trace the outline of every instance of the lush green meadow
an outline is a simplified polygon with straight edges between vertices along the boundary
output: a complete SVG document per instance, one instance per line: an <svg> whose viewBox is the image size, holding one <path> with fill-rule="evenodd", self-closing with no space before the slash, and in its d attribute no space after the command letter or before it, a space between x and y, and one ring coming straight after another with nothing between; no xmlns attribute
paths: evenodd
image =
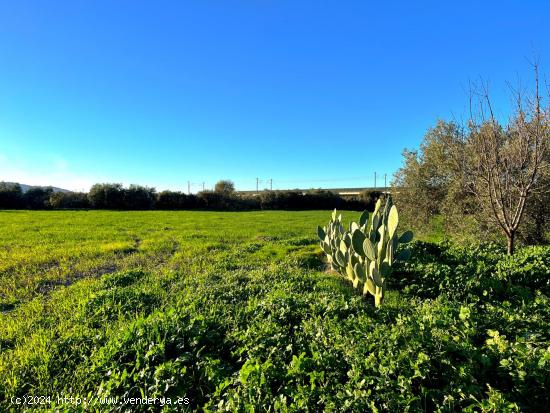
<svg viewBox="0 0 550 413"><path fill-rule="evenodd" d="M329 211L198 212L0 211L0 411L36 410L36 405L15 405L13 397L42 396L40 408L46 411L312 411L393 411L546 411L550 403L550 247L523 248L511 259L500 248L414 242L412 261L397 268L382 308L375 309L371 298L365 300L340 276L326 271L314 228L328 220ZM188 398L188 405L123 404L130 397ZM105 405L93 397L118 397L118 404ZM58 400L63 396L87 399L80 405ZM346 219L357 219L359 213L343 212Z"/></svg>
<svg viewBox="0 0 550 413"><path fill-rule="evenodd" d="M96 211L0 211L0 291L0 308L7 309L63 285L68 285L85 278L93 278L119 270L139 268L150 271L163 272L180 269L197 260L217 257L220 250L226 252L239 245L249 244L258 249L250 258L252 265L258 267L275 258L285 257L290 250L315 251L313 228L327 217L327 212L259 212L237 213L136 211L124 212ZM281 239L305 242L305 236L310 247L287 245L283 242L272 242Z"/></svg>

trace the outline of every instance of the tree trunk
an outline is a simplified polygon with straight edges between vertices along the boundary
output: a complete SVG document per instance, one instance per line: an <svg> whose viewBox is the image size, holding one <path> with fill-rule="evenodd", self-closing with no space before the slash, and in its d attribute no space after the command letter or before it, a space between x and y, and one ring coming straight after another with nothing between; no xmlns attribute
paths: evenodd
<svg viewBox="0 0 550 413"><path fill-rule="evenodd" d="M507 251L508 255L513 255L514 251L514 247L515 231L508 233L507 235Z"/></svg>

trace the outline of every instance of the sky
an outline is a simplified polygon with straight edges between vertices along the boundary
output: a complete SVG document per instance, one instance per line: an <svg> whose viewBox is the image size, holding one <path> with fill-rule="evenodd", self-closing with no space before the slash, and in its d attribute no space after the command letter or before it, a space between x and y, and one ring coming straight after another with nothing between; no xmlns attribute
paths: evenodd
<svg viewBox="0 0 550 413"><path fill-rule="evenodd" d="M74 190L87 190L95 182L136 183L166 189L187 191L189 181L193 192L213 186L218 179L232 179L239 190L266 186L271 178L274 189L372 186L376 171L379 186L401 166L403 148L416 149L426 131L440 119L463 121L467 116L469 81L481 78L489 81L496 108L504 114L510 107L506 83L520 80L527 85L532 78L529 60L536 56L545 72L550 74L550 1L326 1L222 0L172 1L11 1L0 0L0 180L37 185L51 185Z"/></svg>

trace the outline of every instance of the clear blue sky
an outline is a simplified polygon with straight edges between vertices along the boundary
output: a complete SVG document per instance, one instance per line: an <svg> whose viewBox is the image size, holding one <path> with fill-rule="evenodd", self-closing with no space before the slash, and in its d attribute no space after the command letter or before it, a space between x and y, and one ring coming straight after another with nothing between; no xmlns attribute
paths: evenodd
<svg viewBox="0 0 550 413"><path fill-rule="evenodd" d="M468 81L480 76L491 80L497 103L505 111L509 103L505 96L506 80L531 79L527 59L537 53L546 72L550 74L550 7L547 1L399 1L208 1L0 1L0 180L52 185L87 190L92 182L142 183L161 189L187 189L186 181L206 182L207 188L220 178L234 179L238 189L255 188L255 178L273 179L274 187L327 187L372 185L374 171L390 176L400 165L403 147L416 148L426 130L439 119L463 118L466 114Z"/></svg>

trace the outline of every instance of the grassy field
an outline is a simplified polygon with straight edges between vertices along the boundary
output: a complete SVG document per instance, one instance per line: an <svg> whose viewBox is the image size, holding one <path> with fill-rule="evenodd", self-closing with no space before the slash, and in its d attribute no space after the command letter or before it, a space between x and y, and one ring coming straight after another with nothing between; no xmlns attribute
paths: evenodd
<svg viewBox="0 0 550 413"><path fill-rule="evenodd" d="M314 411L544 411L550 404L550 248L524 248L513 258L506 257L498 246L472 247L415 242L412 261L397 268L382 309L375 309L371 299L363 299L340 276L325 271L314 228L328 220L329 211L286 212L280 211L230 213L222 212L0 211L0 411L36 410L29 400L45 411ZM131 398L160 398L153 404L129 404ZM343 212L346 219L357 219L359 213ZM178 397L186 399L184 404L174 405Z"/></svg>
<svg viewBox="0 0 550 413"><path fill-rule="evenodd" d="M273 259L285 257L292 251L315 251L315 226L326 218L328 212L257 212L239 213L134 211L129 212L82 211L0 211L0 296L0 308L5 310L63 285L67 286L80 279L98 276L120 270L140 267L145 270L160 272L185 268L192 261L226 254L236 246L249 245L248 249L252 251L250 263L258 267Z"/></svg>

